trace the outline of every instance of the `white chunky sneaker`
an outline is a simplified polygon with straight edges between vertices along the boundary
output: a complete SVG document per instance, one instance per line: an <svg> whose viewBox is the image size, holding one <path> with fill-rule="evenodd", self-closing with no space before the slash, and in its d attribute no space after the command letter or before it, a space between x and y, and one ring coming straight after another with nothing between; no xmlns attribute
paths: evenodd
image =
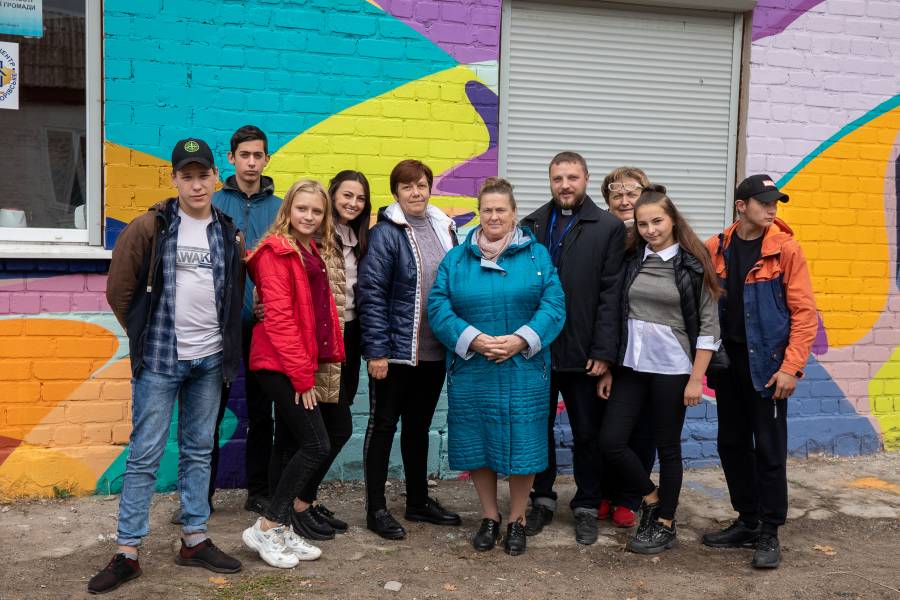
<svg viewBox="0 0 900 600"><path fill-rule="evenodd" d="M279 526L265 531L261 530L262 516L252 526L244 530L242 534L242 539L245 545L257 552L266 563L277 568L292 568L298 565L299 560L295 553L285 545L285 526Z"/></svg>
<svg viewBox="0 0 900 600"><path fill-rule="evenodd" d="M302 537L298 535L290 528L286 528L284 536L285 546L294 553L298 560L303 561L310 561L318 559L322 553L321 549L309 543Z"/></svg>

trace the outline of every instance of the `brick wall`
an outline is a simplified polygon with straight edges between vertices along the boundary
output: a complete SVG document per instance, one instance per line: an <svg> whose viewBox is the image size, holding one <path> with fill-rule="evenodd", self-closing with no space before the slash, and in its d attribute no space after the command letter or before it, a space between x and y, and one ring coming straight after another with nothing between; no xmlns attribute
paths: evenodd
<svg viewBox="0 0 900 600"><path fill-rule="evenodd" d="M172 194L167 157L175 140L194 134L210 141L225 176L231 171L224 159L231 131L250 122L269 132L272 158L268 171L281 193L299 176L326 179L342 168L360 168L371 178L375 204L388 202L387 174L398 159L416 155L433 167L436 177L434 201L465 229L474 225L474 194L481 179L497 173L500 0L318 0L148 1L107 0L104 4L106 244L110 248L122 227L153 203ZM795 455L863 453L900 446L900 357L897 332L897 137L900 130L900 44L896 3L858 0L797 3L787 0L760 0L754 19L749 90L747 170L769 172L792 197L780 213L793 225L810 261L822 323L807 373L789 407L790 452ZM104 300L106 262L0 260L0 496L119 490L130 424L128 344ZM242 380L237 381L225 420L219 486L242 484L245 412ZM689 410L684 432L684 458L690 465L716 462L716 400L707 389L706 402ZM365 377L353 408L354 434L331 475L357 479L361 474L362 436L369 412ZM432 426L430 470L451 477L446 462L446 403L442 400ZM564 410L556 422L558 463L563 471L571 471L571 434ZM175 478L175 445L171 437L161 473L160 488L171 488ZM400 476L399 444L395 444L391 474Z"/></svg>

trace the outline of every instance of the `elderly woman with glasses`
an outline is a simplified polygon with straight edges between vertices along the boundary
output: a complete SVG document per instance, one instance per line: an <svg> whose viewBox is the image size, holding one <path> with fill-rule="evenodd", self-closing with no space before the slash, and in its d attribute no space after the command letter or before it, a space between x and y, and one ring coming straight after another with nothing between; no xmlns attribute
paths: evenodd
<svg viewBox="0 0 900 600"><path fill-rule="evenodd" d="M604 179L601 191L611 214L623 221L627 228L626 244L630 244L634 233L634 207L644 188L650 185L649 179L643 170L635 167L623 166L613 169ZM598 508L598 516L600 520L611 519L613 525L623 528L633 527L636 523L636 512L640 506L641 498L635 494L628 494L621 489L621 483L616 475L610 472L603 472L606 479L604 487L604 496ZM647 471L652 470L656 456L656 447L654 439L652 415L644 410L627 445L631 448L640 459L642 464Z"/></svg>
<svg viewBox="0 0 900 600"><path fill-rule="evenodd" d="M471 232L463 244L449 251L442 262L428 301L429 320L435 335L448 349L448 432L450 468L469 471L482 506L482 525L472 541L476 551L491 550L499 540L501 519L497 501L497 473L509 475L510 504L504 550L512 556L525 552L525 510L535 474L545 469L548 461L546 400L550 390L550 344L560 333L565 317L564 293L548 251L527 228L518 227L512 186L502 178L488 178L478 195L479 226Z"/></svg>

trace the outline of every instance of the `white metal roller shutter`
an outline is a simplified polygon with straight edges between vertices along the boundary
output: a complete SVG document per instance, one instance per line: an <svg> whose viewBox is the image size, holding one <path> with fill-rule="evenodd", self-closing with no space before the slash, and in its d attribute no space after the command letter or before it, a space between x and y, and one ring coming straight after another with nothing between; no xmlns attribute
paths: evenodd
<svg viewBox="0 0 900 600"><path fill-rule="evenodd" d="M726 208L732 200L737 91L740 16L727 13L607 5L602 3L568 4L511 0L505 5L502 97L500 170L514 183L521 217L550 199L547 168L554 153L573 149L586 157L592 176L588 193L604 207L600 186L606 173L616 166L631 165L645 169L652 182L666 185L670 194L701 237L719 231L726 222Z"/></svg>

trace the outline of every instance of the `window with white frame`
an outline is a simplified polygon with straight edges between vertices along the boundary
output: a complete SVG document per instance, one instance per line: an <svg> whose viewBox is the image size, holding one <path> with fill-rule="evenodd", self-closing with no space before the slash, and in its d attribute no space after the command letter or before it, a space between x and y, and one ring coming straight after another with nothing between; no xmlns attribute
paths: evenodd
<svg viewBox="0 0 900 600"><path fill-rule="evenodd" d="M99 246L101 242L102 182L100 116L100 3L89 0L44 0L40 2L22 2L0 8L0 140L4 149L3 191L0 195L0 244L21 243L24 255L36 245L58 245Z"/></svg>

